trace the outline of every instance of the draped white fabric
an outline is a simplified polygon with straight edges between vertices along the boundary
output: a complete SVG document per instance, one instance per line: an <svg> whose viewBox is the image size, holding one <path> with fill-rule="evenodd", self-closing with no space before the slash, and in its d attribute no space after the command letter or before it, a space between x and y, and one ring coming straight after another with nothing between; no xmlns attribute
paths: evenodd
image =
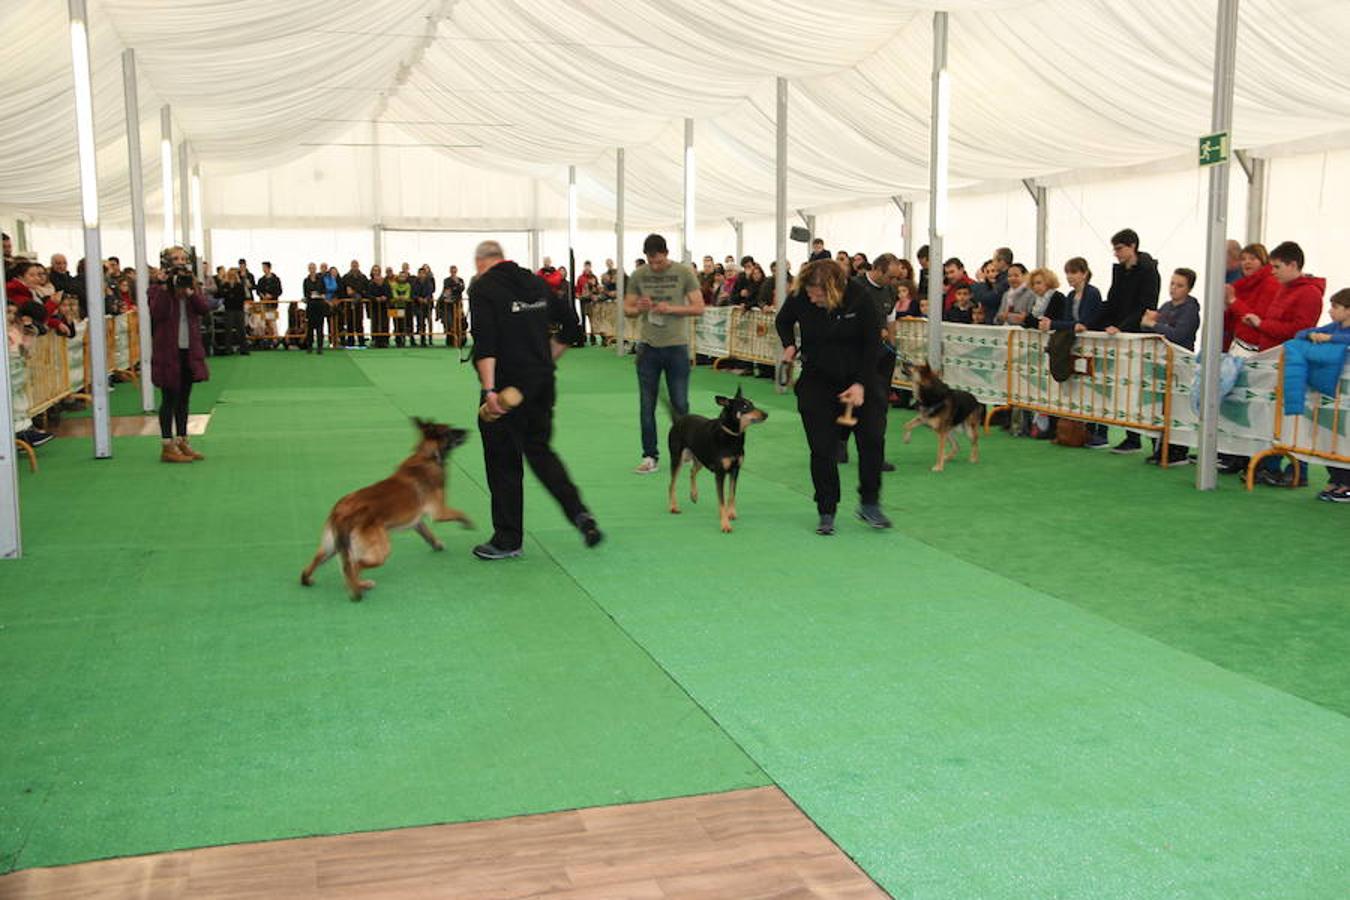
<svg viewBox="0 0 1350 900"><path fill-rule="evenodd" d="M696 118L699 215L708 222L770 215L773 207L774 78L791 79L789 206L826 209L926 189L931 29L930 4L900 0L841 0L826 7L798 0L301 0L89 0L101 182L106 218L125 220L127 187L120 52L133 45L139 58L145 179L156 209L160 103L172 103L176 135L187 139L204 172L208 224L355 227L379 221L401 226L525 227L557 223L565 210L560 186L567 163L578 165L582 216L598 226L613 216L614 146L627 147L628 214L633 225L671 223L680 208L682 118ZM998 188L1017 178L1193 159L1196 137L1209 129L1214 0L946 0L951 20L952 186ZM1333 0L1243 0L1234 131L1237 146L1255 148L1350 134L1350 16ZM78 193L66 7L57 0L9 0L0 6L0 28L10 37L0 100L0 212L53 223L78 219Z"/></svg>

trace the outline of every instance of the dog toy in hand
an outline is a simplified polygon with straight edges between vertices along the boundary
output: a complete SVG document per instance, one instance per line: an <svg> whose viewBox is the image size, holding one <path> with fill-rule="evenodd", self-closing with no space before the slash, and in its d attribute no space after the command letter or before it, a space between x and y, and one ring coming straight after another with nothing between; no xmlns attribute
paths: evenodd
<svg viewBox="0 0 1350 900"><path fill-rule="evenodd" d="M837 424L843 426L852 427L857 425L857 420L854 415L855 404L851 403L844 403L844 411L836 420Z"/></svg>
<svg viewBox="0 0 1350 900"><path fill-rule="evenodd" d="M523 396L519 389L512 387L505 387L498 394L498 404L506 414L523 403ZM482 420L489 422L496 421L500 416L492 413L484 402L479 409L479 415Z"/></svg>

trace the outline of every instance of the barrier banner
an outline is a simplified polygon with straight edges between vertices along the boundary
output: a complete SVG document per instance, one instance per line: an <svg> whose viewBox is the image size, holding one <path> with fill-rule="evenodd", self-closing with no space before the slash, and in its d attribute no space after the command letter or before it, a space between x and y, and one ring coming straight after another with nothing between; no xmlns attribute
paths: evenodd
<svg viewBox="0 0 1350 900"><path fill-rule="evenodd" d="M15 431L25 431L32 427L32 420L28 413L29 406L28 397L28 365L24 358L25 350L11 347L9 355L9 365L12 409ZM5 440L11 439L6 435Z"/></svg>
<svg viewBox="0 0 1350 900"><path fill-rule="evenodd" d="M76 331L73 338L66 340L66 352L69 384L73 390L80 392L89 386L85 382L85 340L88 328L87 320L76 323Z"/></svg>
<svg viewBox="0 0 1350 900"><path fill-rule="evenodd" d="M943 343L943 380L952 387L969 392L987 406L1003 406L1008 402L1007 354L1008 342L1008 329L1000 326L964 325L945 323L942 331ZM926 358L927 322L920 320L923 332L924 354Z"/></svg>
<svg viewBox="0 0 1350 900"><path fill-rule="evenodd" d="M730 307L707 307L701 316L694 317L693 322L696 353L715 358L724 358L730 355L729 339L734 309Z"/></svg>
<svg viewBox="0 0 1350 900"><path fill-rule="evenodd" d="M1220 403L1218 425L1218 448L1220 452L1240 456L1251 456L1273 447L1282 349L1277 347L1243 360L1236 382ZM1174 346L1174 371L1171 389L1171 443L1192 447L1198 446L1198 430L1199 354Z"/></svg>

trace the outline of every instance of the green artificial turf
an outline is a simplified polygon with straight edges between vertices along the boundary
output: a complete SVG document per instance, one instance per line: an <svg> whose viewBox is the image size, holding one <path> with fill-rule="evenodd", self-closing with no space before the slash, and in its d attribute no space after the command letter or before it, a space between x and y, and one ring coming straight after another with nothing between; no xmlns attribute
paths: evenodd
<svg viewBox="0 0 1350 900"><path fill-rule="evenodd" d="M791 403L764 382L698 369L691 405L711 414L714 394L742 385L771 415L751 433L734 535L718 531L712 481L680 517L665 512L666 474L633 476L639 452L632 363L592 349L565 357L555 442L610 538L590 552L528 477L526 558L493 565L470 560L466 550L488 532L481 452L475 439L455 455L450 497L481 522L476 533L438 525L446 555L402 534L367 603L348 604L332 563L309 591L295 584L329 506L341 493L385 475L411 443L410 414L468 424L477 400L471 373L450 351L385 351L213 360L218 400L199 466L161 467L153 438L117 439L115 461L90 461L86 442L59 441L42 448L43 473L22 476L27 559L0 565L0 729L13 736L0 782L0 847L16 867L205 844L489 817L776 782L895 896L1335 896L1348 877L1350 698L1343 659L1350 627L1333 562L1347 511L1297 491L1195 493L1192 469L1159 473L1134 458L989 436L982 463L929 473L936 439L922 430L908 448L893 440L884 500L898 527L883 535L846 520L835 538L817 538L801 428ZM857 475L845 468L846 504Z"/></svg>

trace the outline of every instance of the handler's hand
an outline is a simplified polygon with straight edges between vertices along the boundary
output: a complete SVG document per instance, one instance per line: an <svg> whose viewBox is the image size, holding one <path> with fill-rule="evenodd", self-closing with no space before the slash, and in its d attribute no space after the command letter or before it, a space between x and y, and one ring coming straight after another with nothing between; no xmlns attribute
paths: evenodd
<svg viewBox="0 0 1350 900"><path fill-rule="evenodd" d="M864 389L862 385L858 383L853 383L849 388L837 395L837 399L842 403L851 404L856 407L862 406L864 399Z"/></svg>
<svg viewBox="0 0 1350 900"><path fill-rule="evenodd" d="M666 314L671 312L672 308L671 304L664 301L655 303L652 307L652 311L653 311L659 314Z"/></svg>
<svg viewBox="0 0 1350 900"><path fill-rule="evenodd" d="M1250 313L1243 316L1242 321L1254 328L1259 328L1261 324L1261 318L1257 315L1253 313Z"/></svg>
<svg viewBox="0 0 1350 900"><path fill-rule="evenodd" d="M638 296L636 304L639 311L649 311L653 305L652 297L645 295Z"/></svg>
<svg viewBox="0 0 1350 900"><path fill-rule="evenodd" d="M794 345L789 345L783 348L782 356L781 358L784 363L790 363L794 362L797 356L798 348Z"/></svg>
<svg viewBox="0 0 1350 900"><path fill-rule="evenodd" d="M1314 343L1324 343L1330 341L1332 337L1328 334L1323 332L1315 332L1308 335L1308 340Z"/></svg>
<svg viewBox="0 0 1350 900"><path fill-rule="evenodd" d="M484 398L484 405L490 414L494 417L500 417L506 414L507 410L502 407L499 402L499 394L495 391L489 391Z"/></svg>

